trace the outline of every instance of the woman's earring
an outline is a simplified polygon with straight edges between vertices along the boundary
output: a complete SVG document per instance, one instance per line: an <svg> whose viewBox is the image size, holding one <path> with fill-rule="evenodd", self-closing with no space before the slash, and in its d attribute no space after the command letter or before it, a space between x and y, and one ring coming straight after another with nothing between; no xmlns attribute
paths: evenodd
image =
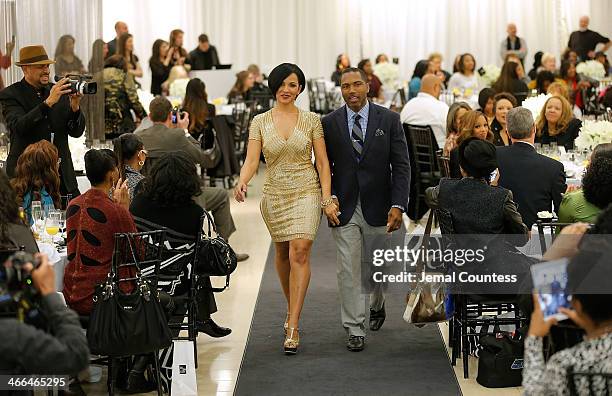
<svg viewBox="0 0 612 396"><path fill-rule="evenodd" d="M144 161L142 160L138 162L139 166L141 166L141 168L144 164Z"/></svg>

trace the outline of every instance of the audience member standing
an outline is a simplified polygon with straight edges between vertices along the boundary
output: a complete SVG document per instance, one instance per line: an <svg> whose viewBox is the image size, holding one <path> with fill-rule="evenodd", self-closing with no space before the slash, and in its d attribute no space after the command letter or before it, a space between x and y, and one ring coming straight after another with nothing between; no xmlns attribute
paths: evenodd
<svg viewBox="0 0 612 396"><path fill-rule="evenodd" d="M198 47L189 53L189 60L192 70L209 70L219 65L220 63L216 48L216 47L210 44L208 36L205 34L201 34L198 38Z"/></svg>
<svg viewBox="0 0 612 396"><path fill-rule="evenodd" d="M416 125L431 126L438 148L444 147L446 136L445 129L447 124L446 119L449 110L448 105L438 99L440 94L442 82L438 77L432 74L427 74L422 78L420 91L415 98L406 103L401 112L400 116L402 123Z"/></svg>
<svg viewBox="0 0 612 396"><path fill-rule="evenodd" d="M183 47L184 32L179 29L175 29L171 31L169 39L169 45L172 50L172 58L170 62L171 66L179 65L183 65L189 62L188 53Z"/></svg>
<svg viewBox="0 0 612 396"><path fill-rule="evenodd" d="M104 78L103 74L104 66L104 61L108 52L108 45L101 39L96 39L92 45L92 49L91 58L88 63L88 72L96 83L98 88L96 93L92 95L87 95L83 98L82 107L85 115L87 135L88 139L97 139L101 140L105 138L104 116L105 94L103 87L104 83Z"/></svg>
<svg viewBox="0 0 612 396"><path fill-rule="evenodd" d="M146 116L146 112L139 100L134 80L128 76L125 58L119 55L114 55L106 59L103 73L104 79L105 105L105 134L108 139L112 139L119 136L124 133L132 133L136 128L138 123ZM132 115L133 110L136 116L136 121Z"/></svg>
<svg viewBox="0 0 612 396"><path fill-rule="evenodd" d="M331 81L335 83L336 86L340 86L341 74L344 69L351 67L350 61L348 55L344 53L337 56L335 69L331 76Z"/></svg>
<svg viewBox="0 0 612 396"><path fill-rule="evenodd" d="M79 195L78 187L68 144L68 135L77 138L83 135L85 127L85 120L80 107L82 95L77 93L72 94L68 80L64 78L54 85L50 83L50 73L49 66L55 62L49 59L43 46L36 45L24 47L20 50L20 60L15 64L21 67L25 78L0 91L0 102L7 127L10 132L10 150L6 164L6 172L11 178L14 174L18 158L28 145L44 139L53 143L57 148L61 159L60 170L62 194L70 193L74 196Z"/></svg>
<svg viewBox="0 0 612 396"><path fill-rule="evenodd" d="M529 229L537 220L537 213L541 211L553 211L558 212L562 197L566 190L564 167L560 162L537 153L534 145L536 128L530 111L521 107L510 109L507 115L507 130L512 142L511 146L497 148L497 158L500 175L498 185L508 189L512 192L520 213L525 223Z"/></svg>
<svg viewBox="0 0 612 396"><path fill-rule="evenodd" d="M107 57L110 56L114 55L117 51L117 42L119 38L122 34L129 33L128 26L125 22L119 21L115 23L115 27L116 37L112 40L107 43L108 45L108 50Z"/></svg>
<svg viewBox="0 0 612 396"><path fill-rule="evenodd" d="M603 44L603 49L600 50L604 52L612 45L612 43L609 38L603 36L599 33L588 29L588 27L590 20L588 16L582 16L579 20L579 30L571 33L568 43L568 48L575 50L582 61L593 59L595 54L595 49L598 44Z"/></svg>
<svg viewBox="0 0 612 396"><path fill-rule="evenodd" d="M505 61L508 54L516 54L520 59L522 64L523 63L528 51L526 41L516 35L517 31L517 26L513 23L509 23L507 26L507 37L501 42L500 47L500 55L503 61Z"/></svg>
<svg viewBox="0 0 612 396"><path fill-rule="evenodd" d="M140 65L138 57L134 53L134 46L133 37L130 33L125 33L120 36L117 43L117 54L124 58L127 69L128 74L135 78L137 77L139 78L143 76L143 71Z"/></svg>
<svg viewBox="0 0 612 396"><path fill-rule="evenodd" d="M474 58L471 54L467 53L460 56L458 63L458 71L452 75L448 83L448 89L451 90L457 89L464 92L471 91L476 94L479 90L479 83L477 74L475 73L476 69L476 62Z"/></svg>
<svg viewBox="0 0 612 396"><path fill-rule="evenodd" d="M74 54L75 41L74 37L70 35L65 35L60 37L55 52L55 74L63 77L67 74L84 74L86 71L82 62L78 56Z"/></svg>
<svg viewBox="0 0 612 396"><path fill-rule="evenodd" d="M152 73L151 88L151 93L154 95L162 95L162 83L168 79L171 68L171 62L174 49L170 49L169 44L165 41L161 39L157 39L154 43L152 49L152 55L149 61L149 65Z"/></svg>

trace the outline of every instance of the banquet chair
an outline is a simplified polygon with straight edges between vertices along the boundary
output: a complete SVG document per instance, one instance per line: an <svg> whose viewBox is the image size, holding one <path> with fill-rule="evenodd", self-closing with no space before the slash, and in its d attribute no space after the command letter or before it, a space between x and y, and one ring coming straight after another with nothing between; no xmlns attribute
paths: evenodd
<svg viewBox="0 0 612 396"><path fill-rule="evenodd" d="M542 255L546 252L547 248L547 235L550 239L550 245L554 241L556 237L562 228L566 226L573 224L571 223L560 223L556 221L545 221L538 219L536 223L541 251Z"/></svg>
<svg viewBox="0 0 612 396"><path fill-rule="evenodd" d="M569 390L569 394L572 396L585 395L610 395L612 392L612 373L588 372L574 371L574 367L570 366L567 371L567 382Z"/></svg>
<svg viewBox="0 0 612 396"><path fill-rule="evenodd" d="M143 278L151 280L152 284L156 287L158 282L161 256L166 229L133 233L115 233L114 238L113 266L116 270L118 282L135 282L138 278L132 275L134 270L143 272ZM115 381L118 371L118 362L120 358L129 358L130 356L119 357L101 356L91 358L90 364L107 365L107 384L108 394L112 396L115 392ZM159 359L159 350L153 352L154 373L157 384L159 396L163 394L161 383ZM83 328L87 329L89 325L89 316L80 316L80 321ZM139 262L135 263L132 253L133 249ZM147 268L152 269L147 273L142 270ZM129 246L132 239L132 248ZM121 276L127 273L126 277Z"/></svg>
<svg viewBox="0 0 612 396"><path fill-rule="evenodd" d="M426 211L425 196L425 190L429 187L435 186L439 183L440 175L439 167L436 153L439 149L432 130L430 126L422 126L403 124L405 134L409 152L409 157L411 168L411 191L409 203L409 217L415 220L419 220Z"/></svg>
<svg viewBox="0 0 612 396"><path fill-rule="evenodd" d="M450 157L446 156L443 155L443 150L438 150L436 153L437 156L439 169L440 169L441 177L450 178Z"/></svg>
<svg viewBox="0 0 612 396"><path fill-rule="evenodd" d="M496 326L507 325L514 325L517 330L526 322L526 318L521 317L516 302L516 296L465 294L461 293L452 295L455 311L453 317L449 319L449 344L451 348L451 363L454 367L460 352L462 356L464 378L469 378L469 338L487 335L494 335ZM434 216L438 220L443 238L441 239L448 248L455 238L447 238L456 234L451 213L443 209L434 209ZM502 318L496 317L509 312L514 312L514 318ZM494 330L490 331L474 331L479 326Z"/></svg>
<svg viewBox="0 0 612 396"><path fill-rule="evenodd" d="M245 102L236 103L232 111L232 115L235 123L234 126L233 136L234 140L234 151L240 166L242 165L246 157L247 146L248 142L248 129L251 118L251 110Z"/></svg>

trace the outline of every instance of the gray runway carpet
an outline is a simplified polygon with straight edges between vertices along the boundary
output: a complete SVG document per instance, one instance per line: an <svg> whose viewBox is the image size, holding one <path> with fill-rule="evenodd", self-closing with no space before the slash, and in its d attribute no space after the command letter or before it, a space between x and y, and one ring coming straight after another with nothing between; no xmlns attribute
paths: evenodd
<svg viewBox="0 0 612 396"><path fill-rule="evenodd" d="M433 325L417 328L403 322L402 316L405 306L400 295L389 295L386 302L387 320L379 332L368 332L365 351L357 353L348 351L345 346L346 337L340 321L340 313L336 278L335 245L328 227L322 222L312 253L312 276L301 321L301 344L297 356L285 356L282 351L283 333L282 325L285 318L286 305L274 267L272 246L269 252L247 345L235 391L236 395L436 395L461 395L460 390L451 367L437 327Z"/></svg>

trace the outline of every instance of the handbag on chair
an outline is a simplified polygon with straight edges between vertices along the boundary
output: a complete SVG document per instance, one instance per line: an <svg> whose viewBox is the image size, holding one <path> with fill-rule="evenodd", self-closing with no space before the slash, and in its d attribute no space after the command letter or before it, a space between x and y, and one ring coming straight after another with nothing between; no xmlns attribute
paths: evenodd
<svg viewBox="0 0 612 396"><path fill-rule="evenodd" d="M229 286L230 276L237 267L237 258L235 253L227 241L224 240L217 232L216 227L209 213L205 211L204 214L208 224L206 235L202 235L196 246L199 251L195 271L198 276L226 276L226 285L222 288L212 288L213 292L219 292L224 290ZM217 235L212 237L212 230Z"/></svg>
<svg viewBox="0 0 612 396"><path fill-rule="evenodd" d="M133 279L136 285L132 292L128 294L124 293L119 287L118 265L114 259L106 281L96 287L93 308L87 333L88 343L92 354L116 357L148 353L168 347L171 343L172 337L165 313L160 302L158 290L150 281L142 277L138 266L139 262L134 251L132 236L128 234L128 241L132 257L136 266L136 275Z"/></svg>
<svg viewBox="0 0 612 396"><path fill-rule="evenodd" d="M418 281L415 286L407 296L407 303L403 318L406 322L417 325L443 321L447 320L446 306L447 302L443 282L422 282ZM423 237L421 248L427 250L431 233L432 224L434 215L430 213ZM421 274L425 273L425 264L420 257L416 264L416 274Z"/></svg>

